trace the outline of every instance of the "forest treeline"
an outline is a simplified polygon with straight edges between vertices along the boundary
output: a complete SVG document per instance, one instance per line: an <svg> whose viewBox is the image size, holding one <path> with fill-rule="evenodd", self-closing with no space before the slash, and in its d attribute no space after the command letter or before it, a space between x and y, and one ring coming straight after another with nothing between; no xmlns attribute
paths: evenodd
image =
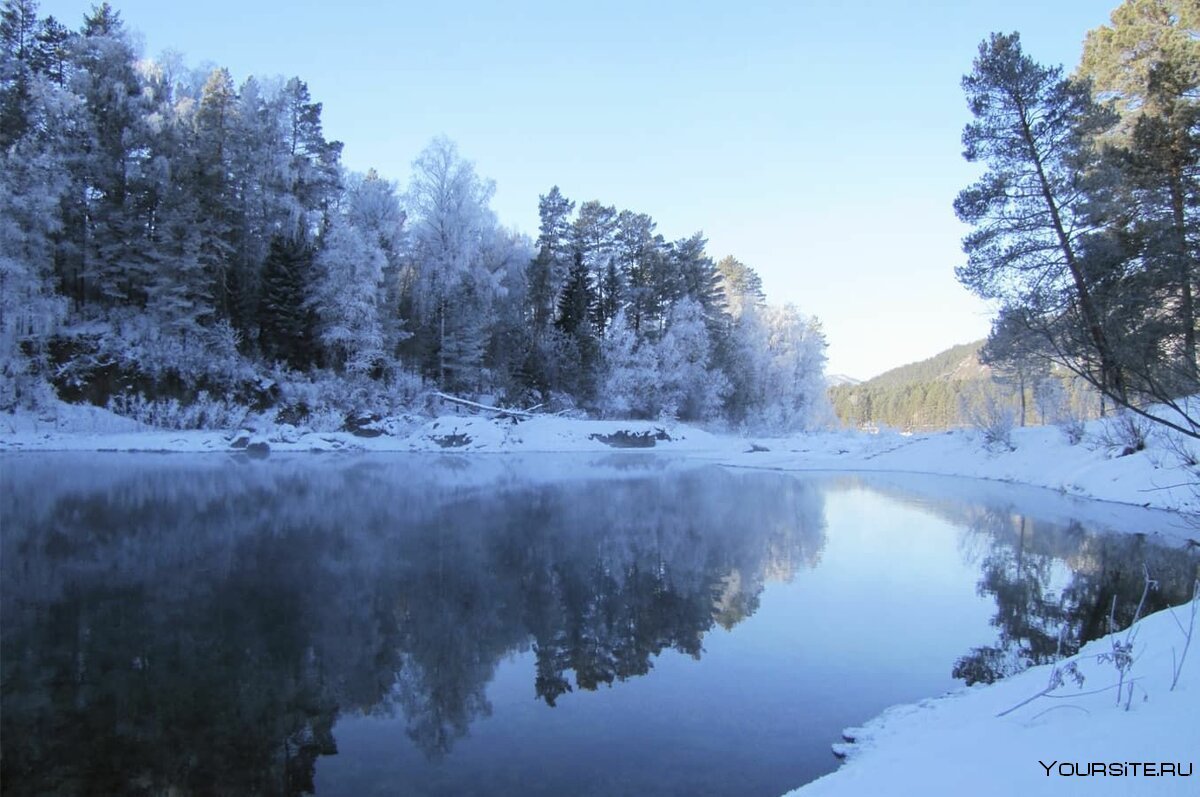
<svg viewBox="0 0 1200 797"><path fill-rule="evenodd" d="M539 198L539 232L534 240L502 227L489 206L494 188L446 138L437 138L415 159L408 185L343 168L340 143L326 138L321 107L300 77L235 79L226 68L195 72L173 58L141 59L118 12L106 3L93 8L77 31L39 13L34 0L4 0L0 34L0 408L37 405L53 397L90 402L162 419L161 405L207 408L204 413L177 412L179 425L211 424L244 408L280 410L293 423L346 412L385 412L411 408L435 389L559 409L574 407L613 417L672 417L789 430L829 418L823 383L825 341L818 322L791 308L766 305L757 273L732 257L715 263L701 234L668 241L648 214L565 198L556 186Z"/></svg>

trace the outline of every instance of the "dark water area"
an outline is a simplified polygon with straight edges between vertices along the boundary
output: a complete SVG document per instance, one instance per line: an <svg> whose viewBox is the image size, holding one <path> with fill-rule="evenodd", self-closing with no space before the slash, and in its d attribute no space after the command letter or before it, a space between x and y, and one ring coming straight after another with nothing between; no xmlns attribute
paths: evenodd
<svg viewBox="0 0 1200 797"><path fill-rule="evenodd" d="M223 455L17 454L0 457L0 791L6 795L778 795L836 768L829 744L885 707L1015 672L1105 633L1115 598L1117 624L1129 623L1142 590L1143 566L1159 581L1145 612L1183 601L1200 570L1200 553L1179 544L1189 533L1177 516L1133 509L1110 510L1027 491L947 479L776 473L725 469L647 455L504 457L405 456L228 458Z"/></svg>

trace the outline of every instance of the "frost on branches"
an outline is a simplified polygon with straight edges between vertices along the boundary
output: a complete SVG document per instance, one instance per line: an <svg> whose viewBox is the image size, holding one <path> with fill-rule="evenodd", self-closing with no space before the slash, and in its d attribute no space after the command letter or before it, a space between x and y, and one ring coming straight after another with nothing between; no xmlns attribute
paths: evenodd
<svg viewBox="0 0 1200 797"><path fill-rule="evenodd" d="M612 416L669 417L785 431L823 422L823 340L816 324L793 311L766 308L757 274L731 257L715 264L700 233L668 241L649 215L590 200L576 204L554 187L540 198L537 241L502 227L491 207L494 188L446 137L435 138L416 159L405 190L373 171L353 174L341 164L342 144L324 136L321 106L300 77L236 79L226 68L189 69L178 56L142 59L118 11L101 3L75 32L40 14L34 0L0 1L0 410L61 400L138 410L143 419L180 415L213 394L266 413L266 422L302 423L417 405L433 389L492 398L507 405L572 407Z"/></svg>

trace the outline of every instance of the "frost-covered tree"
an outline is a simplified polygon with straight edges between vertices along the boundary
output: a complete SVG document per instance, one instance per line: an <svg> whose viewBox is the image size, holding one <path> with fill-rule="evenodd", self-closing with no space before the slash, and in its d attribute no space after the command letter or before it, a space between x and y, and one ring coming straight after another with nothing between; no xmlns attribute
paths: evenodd
<svg viewBox="0 0 1200 797"><path fill-rule="evenodd" d="M286 176L290 190L302 211L309 215L309 223L314 224L319 220L318 212L325 210L340 187L340 154L343 146L341 142L325 140L321 117L322 103L313 101L306 83L296 76L288 80L278 98L279 120L287 153Z"/></svg>
<svg viewBox="0 0 1200 797"><path fill-rule="evenodd" d="M537 243L500 228L489 206L494 189L446 138L435 139L417 159L406 194L378 174L348 175L340 168L340 143L325 139L319 103L300 77L235 80L226 68L187 69L180 58L142 59L119 14L105 2L93 8L77 33L38 15L34 0L0 0L0 332L7 403L47 374L101 402L133 383L146 399L182 400L239 379L238 394L255 393L254 368L281 362L300 371L323 367L344 375L395 373L397 364L418 368L451 390L502 391L512 400L554 401L618 414L713 419L722 406L733 338L722 279L699 234L668 244L650 217L591 200L578 208L555 187L540 199Z"/></svg>
<svg viewBox="0 0 1200 797"><path fill-rule="evenodd" d="M237 148L233 141L237 134L239 106L233 80L227 69L213 69L204 85L193 120L194 142L189 148L192 152L192 192L196 202L195 222L199 238L197 255L202 269L213 286L212 293L221 317L230 318L237 314L236 303L240 300L237 281L233 274L236 267L234 257L238 244L238 199L231 176L236 165L233 158Z"/></svg>
<svg viewBox="0 0 1200 797"><path fill-rule="evenodd" d="M758 426L767 397L764 393L768 380L768 371L770 367L769 344L770 337L766 314L767 306L756 303L740 304L734 302L735 314L725 355L724 369L731 384L726 405L726 416L733 424L751 427Z"/></svg>
<svg viewBox="0 0 1200 797"><path fill-rule="evenodd" d="M768 310L767 317L770 332L767 349L770 357L767 383L763 390L769 398L762 415L769 426L788 430L816 428L830 424L833 412L828 401L825 381L826 341L819 322L800 313L795 306L790 304Z"/></svg>
<svg viewBox="0 0 1200 797"><path fill-rule="evenodd" d="M60 206L70 187L68 168L74 153L70 133L83 114L79 100L53 81L37 63L38 33L35 2L7 2L0 16L0 114L19 114L0 121L7 131L0 135L0 407L34 403L43 395L34 364L46 355L46 343L65 318L68 304L61 295L55 270L57 242L63 231Z"/></svg>
<svg viewBox="0 0 1200 797"><path fill-rule="evenodd" d="M707 240L698 232L689 237L676 242L672 247L673 272L677 275L677 288L681 296L685 296L696 302L702 307L706 321L713 332L725 323L728 309L722 285L722 274L706 252Z"/></svg>
<svg viewBox="0 0 1200 797"><path fill-rule="evenodd" d="M782 432L816 428L828 425L832 419L832 410L827 398L824 372L826 343L818 322L799 313L794 306L774 307L747 304L735 321L732 330L731 351L727 367L731 386L727 410L730 419L749 429Z"/></svg>
<svg viewBox="0 0 1200 797"><path fill-rule="evenodd" d="M538 336L544 336L548 331L531 325L532 310L531 291L527 280L530 274L532 244L526 236L513 232L504 232L494 238L494 244L487 258L494 263L500 276L498 293L492 304L488 349L484 359L489 365L495 388L499 390L513 403L521 403L533 399L532 404L540 401L533 392L538 389L534 384L527 366L534 354Z"/></svg>
<svg viewBox="0 0 1200 797"><path fill-rule="evenodd" d="M151 257L152 268L146 287L146 314L166 335L185 336L197 334L213 320L216 313L214 298L218 276L214 274L213 263L205 257L212 252L206 248L205 229L197 221L200 215L199 203L185 186L173 185L168 187L158 213L160 222L156 226Z"/></svg>
<svg viewBox="0 0 1200 797"><path fill-rule="evenodd" d="M367 374L378 367L383 357L384 339L380 315L386 257L377 240L372 240L343 216L335 215L331 219L315 258L313 288L309 301L315 312L317 337L327 353L327 361L337 369L354 374Z"/></svg>
<svg viewBox="0 0 1200 797"><path fill-rule="evenodd" d="M478 177L472 163L461 158L454 142L439 136L414 161L412 179L405 199L410 219L410 244L418 275L416 290L419 297L418 308L424 316L436 313L436 305L462 278L486 280L490 275L480 273L484 266L480 256L485 242L495 231L495 218L489 207L495 185Z"/></svg>
<svg viewBox="0 0 1200 797"><path fill-rule="evenodd" d="M345 177L344 209L349 221L353 226L370 234L378 246L386 253L398 251L402 246L407 216L402 207L395 183L380 176L373 168L365 174L351 174Z"/></svg>
<svg viewBox="0 0 1200 797"><path fill-rule="evenodd" d="M487 297L481 294L478 285L471 280L464 278L448 292L442 313L439 346L439 380L444 387L451 389L482 390L488 380L483 373L491 323L491 305Z"/></svg>
<svg viewBox="0 0 1200 797"><path fill-rule="evenodd" d="M640 339L623 310L613 320L602 344L602 352L605 370L598 397L599 410L608 417L650 417L654 415L659 391L658 357L653 343Z"/></svg>
<svg viewBox="0 0 1200 797"><path fill-rule="evenodd" d="M70 44L75 34L68 29L52 16L41 20L37 37L33 64L35 71L43 74L59 88L66 87L71 68L70 57Z"/></svg>
<svg viewBox="0 0 1200 797"><path fill-rule="evenodd" d="M394 183L382 177L372 168L366 175L350 174L345 178L344 209L350 223L379 248L385 259L383 267L383 287L379 305L379 313L385 351L394 356L400 343L410 335L400 314L402 285L401 281L404 264L404 235L407 216L401 206L398 192Z"/></svg>
<svg viewBox="0 0 1200 797"><path fill-rule="evenodd" d="M82 34L73 42L74 69L69 87L84 100L86 115L75 173L80 183L74 194L79 224L68 224L67 232L75 238L65 255L79 258L73 269L80 276L81 301L100 313L116 307L131 308L144 307L157 260L154 239L154 223L162 198L165 173L159 137L161 131L157 114L170 87L146 80L130 37L119 14L105 2L85 18Z"/></svg>
<svg viewBox="0 0 1200 797"><path fill-rule="evenodd" d="M305 224L306 213L295 198L289 184L290 160L278 114L277 90L252 77L241 83L229 123L231 127L224 147L229 166L229 191L235 199L236 213L232 236L233 248L226 287L228 311L232 323L248 339L253 339L257 332L257 311L261 302L262 270L272 239L277 235L289 235Z"/></svg>
<svg viewBox="0 0 1200 797"><path fill-rule="evenodd" d="M33 0L6 0L0 8L0 150L5 149L24 135L29 125L28 109L36 55L38 30L37 5Z"/></svg>
<svg viewBox="0 0 1200 797"><path fill-rule="evenodd" d="M666 331L655 345L659 380L658 413L688 420L707 420L717 417L729 388L728 378L713 364L713 342L710 335L704 305L698 300L688 297L677 302L671 310Z"/></svg>
<svg viewBox="0 0 1200 797"><path fill-rule="evenodd" d="M482 312L498 287L500 275L485 254L497 232L495 218L489 206L495 185L478 177L472 163L461 158L455 145L446 138L436 138L413 163L413 173L406 199L410 227L409 234L411 272L406 284L414 320L415 346L426 370L445 383L449 367L460 368L465 363L460 354L475 351L474 341L452 339L456 335L474 338L475 322L460 317L462 312ZM469 297L475 304L472 309L454 307L454 297ZM448 352L456 363L447 359Z"/></svg>
<svg viewBox="0 0 1200 797"><path fill-rule="evenodd" d="M630 416L644 418L668 417L689 420L711 420L719 415L729 384L723 373L713 363L712 346L702 306L694 300L682 299L672 310L665 333L657 339L639 336L623 311L618 314L602 344L604 375L601 381L598 402L603 413L615 417Z"/></svg>
<svg viewBox="0 0 1200 797"><path fill-rule="evenodd" d="M53 158L44 153L32 154L16 146L6 151L0 151L0 409L31 400L33 385L26 348L37 353L65 315L66 303L55 290L52 237L57 231L57 207L64 180Z"/></svg>

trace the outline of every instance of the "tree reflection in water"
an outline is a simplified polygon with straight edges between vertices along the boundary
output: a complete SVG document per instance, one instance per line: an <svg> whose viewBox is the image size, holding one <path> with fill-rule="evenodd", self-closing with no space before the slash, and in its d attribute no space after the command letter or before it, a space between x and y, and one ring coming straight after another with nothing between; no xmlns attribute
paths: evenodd
<svg viewBox="0 0 1200 797"><path fill-rule="evenodd" d="M952 675L969 683L990 683L1020 670L1076 653L1083 644L1109 633L1110 614L1118 629L1131 624L1144 591L1144 567L1158 584L1147 596L1141 616L1187 601L1195 579L1200 577L1200 556L1150 542L1145 534L1090 535L1076 522L1060 525L1040 523L1007 509L990 508L977 516L969 528L988 548L982 558L978 592L996 599L996 613L991 623L1000 632L996 644L974 648L955 663Z"/></svg>
<svg viewBox="0 0 1200 797"><path fill-rule="evenodd" d="M718 622L729 628L754 610L765 580L816 564L825 540L821 489L794 477L688 468L600 472L594 480L538 485L501 473L478 479L454 460L404 459L324 464L287 460L250 464L188 458L90 458L77 468L43 456L8 467L2 496L3 756L1 778L6 794L102 793L311 794L316 758L337 751L331 728L341 712L403 713L412 740L430 756L446 755L475 719L491 712L485 691L502 657L532 647L536 654L536 695L551 707L572 689L590 689L646 673L664 649L700 657L704 635Z"/></svg>

